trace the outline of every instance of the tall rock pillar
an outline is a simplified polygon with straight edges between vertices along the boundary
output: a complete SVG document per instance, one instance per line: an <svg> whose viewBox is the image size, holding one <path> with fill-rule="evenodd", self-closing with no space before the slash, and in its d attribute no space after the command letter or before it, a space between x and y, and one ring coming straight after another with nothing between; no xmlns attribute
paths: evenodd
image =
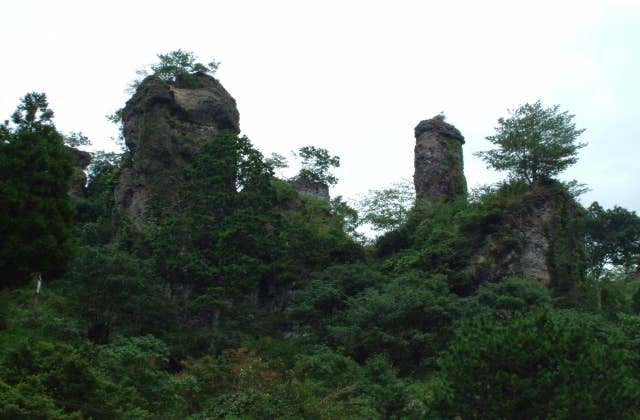
<svg viewBox="0 0 640 420"><path fill-rule="evenodd" d="M433 118L422 121L415 128L416 141L414 163L415 170L414 181L417 199L433 202L442 201L451 201L467 193L466 179L463 172L463 161L462 146L464 142L464 138L458 129L452 125L445 122L442 114Z"/></svg>
<svg viewBox="0 0 640 420"><path fill-rule="evenodd" d="M205 143L225 129L239 133L239 115L235 101L217 80L203 73L196 73L189 78L180 77L174 82L166 82L155 76L150 76L143 80L123 110L123 130L128 151L115 186L114 199L116 206L131 219L136 227L141 228L146 221L149 204L153 202L163 208L170 205L182 180L184 167L189 164Z"/></svg>

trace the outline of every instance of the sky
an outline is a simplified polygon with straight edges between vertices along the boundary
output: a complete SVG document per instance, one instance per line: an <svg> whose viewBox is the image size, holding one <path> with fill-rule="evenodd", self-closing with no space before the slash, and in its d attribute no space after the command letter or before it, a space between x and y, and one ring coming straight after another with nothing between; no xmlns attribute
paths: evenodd
<svg viewBox="0 0 640 420"><path fill-rule="evenodd" d="M560 179L580 181L592 189L580 198L585 206L596 200L606 208L618 205L640 213L639 165L640 135L640 1L387 1L278 1L72 1L1 0L0 5L0 39L4 39L0 72L0 119L7 119L27 92L45 92L54 111L56 127L63 132L81 131L93 141L92 150L116 150L117 128L104 118L123 106L129 95L124 91L139 69L156 61L156 55L178 49L192 51L205 63L213 59L222 63L216 76L238 103L241 129L266 156L274 152L284 155L305 145L323 147L341 158L341 167L335 171L340 181L331 194L353 199L372 189L381 189L413 174L414 126L442 111L467 139L464 148L465 175L470 188L501 181L506 174L492 171L473 153L493 147L484 137L492 134L498 118L508 116L508 110L540 99L545 106L557 105L575 115L576 127L587 129L579 140L589 145L579 151L579 162L562 174Z"/></svg>

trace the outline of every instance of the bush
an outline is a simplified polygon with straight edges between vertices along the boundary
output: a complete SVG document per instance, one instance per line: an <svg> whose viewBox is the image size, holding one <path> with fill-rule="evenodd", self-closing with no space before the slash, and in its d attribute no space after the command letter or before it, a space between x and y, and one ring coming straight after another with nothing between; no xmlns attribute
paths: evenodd
<svg viewBox="0 0 640 420"><path fill-rule="evenodd" d="M636 418L640 413L640 405L637 398L640 393L640 384L637 365L637 356L628 350L624 334L614 326L598 318L571 311L543 309L530 314L514 316L502 323L486 318L470 324L462 329L450 347L440 358L441 374L448 384L448 392L440 392L439 400L443 416L469 418L563 418L570 417L592 419L612 417L623 418Z"/></svg>

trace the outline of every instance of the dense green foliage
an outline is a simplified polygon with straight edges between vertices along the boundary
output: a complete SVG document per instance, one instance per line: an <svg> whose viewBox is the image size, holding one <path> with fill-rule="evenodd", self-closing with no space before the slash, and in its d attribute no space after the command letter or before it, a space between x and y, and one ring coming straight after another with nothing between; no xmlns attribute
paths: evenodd
<svg viewBox="0 0 640 420"><path fill-rule="evenodd" d="M30 93L25 96L12 118L12 126L6 122L0 126L0 270L2 277L0 288L30 281L32 275L40 274L46 279L60 275L70 259L70 243L72 215L72 203L68 194L73 169L71 155L65 150L62 135L57 132L52 122L53 112L48 107L46 96L40 93Z"/></svg>
<svg viewBox="0 0 640 420"><path fill-rule="evenodd" d="M637 262L637 257L640 253L640 219L635 213L617 206L607 211L595 201L588 209L586 246L589 263L589 269L595 279L599 279L604 273L606 266L612 267L616 266L629 267Z"/></svg>
<svg viewBox="0 0 640 420"><path fill-rule="evenodd" d="M1 126L0 264L3 286L0 290L0 419L277 418L639 418L640 406L640 280L634 270L638 260L638 217L622 208L606 210L595 204L586 211L576 204L566 186L548 178L532 184L518 179L479 190L452 203L407 203L406 192L383 190L371 195L364 219L386 233L365 247L356 229L360 215L339 196L330 201L297 193L290 183L273 176L284 159L265 159L247 138L227 131L201 142L198 153L170 176L180 182L170 200L153 190L144 227L136 227L114 206L113 193L127 155L94 153L84 197L68 197L71 161L53 124L44 96L28 95L10 124ZM544 227L556 232L547 261L553 275L548 286L501 271L524 246L517 228L551 205L558 210ZM328 184L338 181L328 172L340 162L323 148L302 148L303 175ZM60 277L44 289L38 305L34 307L30 274Z"/></svg>
<svg viewBox="0 0 640 420"><path fill-rule="evenodd" d="M638 355L630 351L624 334L611 324L600 319L571 311L563 311L544 309L525 316L517 314L497 322L492 319L482 319L461 328L456 339L439 362L447 384L442 401L449 411L466 418L582 418L595 419L607 417L612 413L625 418L634 418L640 415L636 397L640 392L637 367Z"/></svg>
<svg viewBox="0 0 640 420"><path fill-rule="evenodd" d="M314 146L306 146L299 149L297 155L300 159L302 168L296 178L312 183L317 182L329 185L335 185L339 180L330 172L332 168L340 167L340 158L337 156L331 156L328 150L323 148L318 148Z"/></svg>
<svg viewBox="0 0 640 420"><path fill-rule="evenodd" d="M507 119L499 118L495 134L486 138L499 149L476 153L491 167L498 170L506 170L514 177L532 183L543 178L552 178L577 161L577 152L584 144L575 142L577 138L584 130L576 129L572 120L574 116L564 112L559 112L559 105L545 109L539 100L532 104L525 104L510 112L511 116Z"/></svg>

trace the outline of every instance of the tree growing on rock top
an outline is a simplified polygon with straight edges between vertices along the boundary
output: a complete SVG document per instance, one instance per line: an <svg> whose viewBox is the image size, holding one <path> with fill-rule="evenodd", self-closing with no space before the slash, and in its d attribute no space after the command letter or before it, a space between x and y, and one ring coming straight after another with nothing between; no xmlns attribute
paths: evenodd
<svg viewBox="0 0 640 420"><path fill-rule="evenodd" d="M221 63L214 60L206 64L201 63L197 61L197 56L192 52L179 49L163 54L157 54L158 62L139 70L136 72L140 77L131 83L129 90L133 93L144 78L150 75L154 75L166 82L174 82L179 78L186 79L187 83L196 81L189 76L195 73L205 73L214 76L220 64Z"/></svg>
<svg viewBox="0 0 640 420"><path fill-rule="evenodd" d="M498 125L495 129L495 134L485 138L499 148L475 153L484 160L488 166L500 171L507 170L512 177L525 180L530 184L543 179L551 178L558 174L577 161L577 151L586 145L585 143L576 143L577 138L583 133L585 129L577 129L573 121L574 116L565 111L560 113L558 104L548 108L543 107L540 100L532 104L527 103L514 110L509 111L511 117L498 119Z"/></svg>

